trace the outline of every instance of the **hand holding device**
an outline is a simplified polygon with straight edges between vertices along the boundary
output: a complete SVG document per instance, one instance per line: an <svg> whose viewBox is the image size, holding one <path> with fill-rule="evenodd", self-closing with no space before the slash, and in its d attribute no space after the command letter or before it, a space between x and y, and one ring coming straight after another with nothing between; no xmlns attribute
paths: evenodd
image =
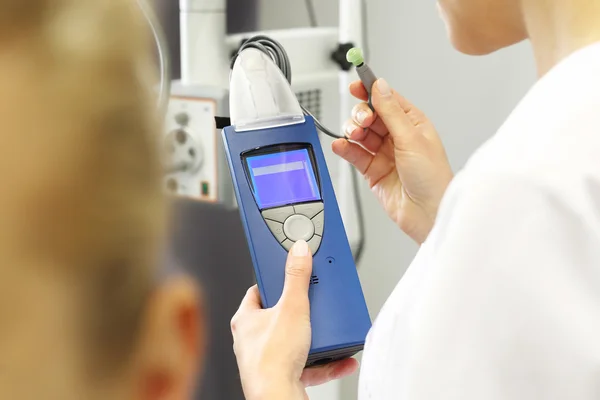
<svg viewBox="0 0 600 400"><path fill-rule="evenodd" d="M305 387L318 385L353 374L358 369L358 362L353 359L346 359L317 367L305 369L311 341L310 307L308 295L312 273L312 257L305 241L299 241L291 248L285 268L285 282L282 295L276 306L266 310L262 309L259 291L257 285L249 290L231 324L234 341L234 346L246 399L255 400L305 399Z"/></svg>
<svg viewBox="0 0 600 400"><path fill-rule="evenodd" d="M333 144L333 151L351 163L365 176L371 188L390 217L403 231L419 244L424 242L433 226L441 200L453 176L443 145L431 121L419 110L390 87L385 80L379 79L368 92L362 81L354 82L350 88L352 95L365 102L354 107L352 119L348 120L345 126L346 135L351 140L336 140ZM370 102L376 112L371 111Z"/></svg>

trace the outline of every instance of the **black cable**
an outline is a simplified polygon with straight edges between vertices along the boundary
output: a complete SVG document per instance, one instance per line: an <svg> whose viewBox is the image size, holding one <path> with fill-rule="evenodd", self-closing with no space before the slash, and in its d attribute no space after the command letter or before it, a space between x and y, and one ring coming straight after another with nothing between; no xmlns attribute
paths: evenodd
<svg viewBox="0 0 600 400"><path fill-rule="evenodd" d="M317 20L315 8L313 0L305 0L305 2L310 22L312 28L313 27L318 27L318 20Z"/></svg>
<svg viewBox="0 0 600 400"><path fill-rule="evenodd" d="M234 67L236 59L243 50L250 48L256 49L270 56L276 65L280 68L288 82L291 86L292 80L292 70L288 54L280 43L269 37L263 35L259 35L249 39L243 43L231 62L231 70ZM313 118L317 128L326 135L336 139L346 138L333 132L326 127L305 107L301 105L304 114Z"/></svg>

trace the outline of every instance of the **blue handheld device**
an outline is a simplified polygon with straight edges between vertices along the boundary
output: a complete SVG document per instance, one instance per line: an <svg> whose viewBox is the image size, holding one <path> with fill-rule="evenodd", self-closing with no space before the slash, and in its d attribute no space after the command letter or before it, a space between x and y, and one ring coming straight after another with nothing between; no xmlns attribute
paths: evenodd
<svg viewBox="0 0 600 400"><path fill-rule="evenodd" d="M313 273L309 293L311 307L312 341L307 366L321 364L349 357L362 350L371 322L348 240L314 121L311 117L304 117L288 84L274 85L277 76L284 77L269 58L257 50L249 49L241 53L233 70L231 86L232 126L224 129L223 138L241 216L248 242L263 306L269 308L276 305L282 293L285 277L285 265L289 250L296 240L306 240L313 254ZM256 104L272 102L260 111L261 118L257 118ZM237 104L233 96L238 96Z"/></svg>

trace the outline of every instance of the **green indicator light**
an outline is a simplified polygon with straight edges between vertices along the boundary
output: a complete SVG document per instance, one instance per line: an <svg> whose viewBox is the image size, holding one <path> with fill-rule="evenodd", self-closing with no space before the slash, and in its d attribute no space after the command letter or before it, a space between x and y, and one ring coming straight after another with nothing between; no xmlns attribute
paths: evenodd
<svg viewBox="0 0 600 400"><path fill-rule="evenodd" d="M204 196L208 196L210 193L209 183L207 182L202 182L201 187L202 195Z"/></svg>

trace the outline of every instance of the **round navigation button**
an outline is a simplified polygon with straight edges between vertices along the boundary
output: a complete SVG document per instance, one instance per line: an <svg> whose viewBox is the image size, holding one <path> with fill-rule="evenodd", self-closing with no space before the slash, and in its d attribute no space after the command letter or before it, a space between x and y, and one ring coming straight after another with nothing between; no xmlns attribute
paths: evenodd
<svg viewBox="0 0 600 400"><path fill-rule="evenodd" d="M307 217L303 215L293 215L286 220L284 224L284 232L288 239L295 242L299 240L309 241L313 237L315 232L315 228L312 221Z"/></svg>

